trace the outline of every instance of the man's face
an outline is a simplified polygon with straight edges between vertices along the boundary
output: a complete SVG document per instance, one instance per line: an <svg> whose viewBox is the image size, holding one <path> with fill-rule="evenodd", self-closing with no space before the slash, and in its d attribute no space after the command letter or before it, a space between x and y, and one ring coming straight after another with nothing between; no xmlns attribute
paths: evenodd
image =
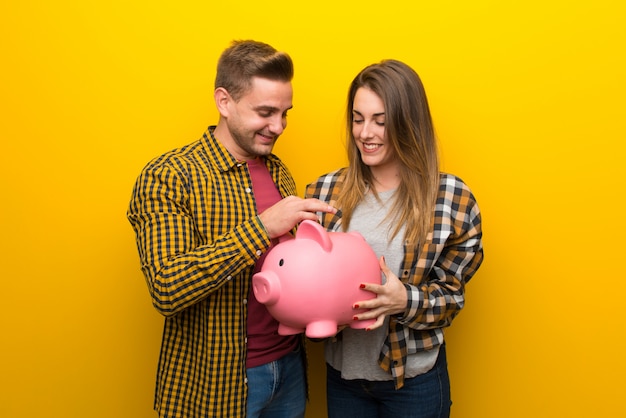
<svg viewBox="0 0 626 418"><path fill-rule="evenodd" d="M287 125L287 111L292 108L292 100L293 92L291 82L276 81L263 78L253 77L251 89L247 92L236 102L232 100L229 103L229 116L226 122L234 143L234 156L239 159L250 159L270 154L276 141Z"/></svg>

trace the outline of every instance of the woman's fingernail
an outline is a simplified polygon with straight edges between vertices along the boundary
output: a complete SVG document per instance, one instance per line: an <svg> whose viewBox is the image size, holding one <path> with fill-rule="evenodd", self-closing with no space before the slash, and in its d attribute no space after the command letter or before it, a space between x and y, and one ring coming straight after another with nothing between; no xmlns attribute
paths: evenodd
<svg viewBox="0 0 626 418"><path fill-rule="evenodd" d="M363 289L367 286L364 284L360 284L360 288Z"/></svg>
<svg viewBox="0 0 626 418"><path fill-rule="evenodd" d="M358 309L359 307L358 303L357 305L356 303L353 307L354 309Z"/></svg>
<svg viewBox="0 0 626 418"><path fill-rule="evenodd" d="M353 316L353 320L356 320L354 321L358 320L358 317L357 316Z"/></svg>

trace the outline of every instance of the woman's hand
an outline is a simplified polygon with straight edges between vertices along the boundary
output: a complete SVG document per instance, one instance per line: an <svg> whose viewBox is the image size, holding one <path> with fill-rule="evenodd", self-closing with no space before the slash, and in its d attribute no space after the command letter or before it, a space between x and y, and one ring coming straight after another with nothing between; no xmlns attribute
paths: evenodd
<svg viewBox="0 0 626 418"><path fill-rule="evenodd" d="M406 309L408 301L407 291L404 285L399 279L387 266L383 255L380 259L380 267L382 272L386 278L386 283L383 285L368 283L362 283L360 288L375 293L377 297L369 300L359 301L354 304L353 309L369 309L367 311L354 316L355 320L363 320L376 318L376 322L365 330L370 330L378 328L383 325L385 316L394 314L403 313Z"/></svg>

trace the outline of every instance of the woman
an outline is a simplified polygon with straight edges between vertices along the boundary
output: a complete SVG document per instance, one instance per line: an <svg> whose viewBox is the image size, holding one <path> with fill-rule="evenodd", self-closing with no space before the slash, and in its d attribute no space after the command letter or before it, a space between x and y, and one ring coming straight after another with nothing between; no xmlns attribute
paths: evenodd
<svg viewBox="0 0 626 418"><path fill-rule="evenodd" d="M347 123L349 166L323 176L307 187L306 197L316 197L339 209L336 214L318 213L322 225L330 231L359 231L380 258L383 285L363 283L361 287L376 294L374 299L356 302L354 307L370 309L354 317L359 320L376 318L376 323L366 330L343 329L336 337L326 342L328 417L449 417L451 401L443 331L464 306L464 287L479 267L483 257L480 211L470 190L458 177L439 172L436 138L425 92L419 76L407 64L394 60L386 60L362 70L351 83L348 96Z"/></svg>

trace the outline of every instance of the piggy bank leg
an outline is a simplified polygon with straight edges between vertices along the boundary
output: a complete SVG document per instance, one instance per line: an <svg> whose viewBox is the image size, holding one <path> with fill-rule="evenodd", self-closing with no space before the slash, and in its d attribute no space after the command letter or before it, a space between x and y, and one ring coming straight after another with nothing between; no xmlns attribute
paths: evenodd
<svg viewBox="0 0 626 418"><path fill-rule="evenodd" d="M373 325L376 321L376 319L369 319L367 320L359 320L353 321L349 324L350 328L357 329L364 329L369 327Z"/></svg>
<svg viewBox="0 0 626 418"><path fill-rule="evenodd" d="M333 336L337 334L338 330L338 325L336 321L330 320L320 320L309 323L306 328L306 336L310 338L325 338Z"/></svg>
<svg viewBox="0 0 626 418"><path fill-rule="evenodd" d="M303 332L305 330L302 328L297 328L293 327L280 323L278 327L278 331L279 335L293 335L298 334Z"/></svg>

